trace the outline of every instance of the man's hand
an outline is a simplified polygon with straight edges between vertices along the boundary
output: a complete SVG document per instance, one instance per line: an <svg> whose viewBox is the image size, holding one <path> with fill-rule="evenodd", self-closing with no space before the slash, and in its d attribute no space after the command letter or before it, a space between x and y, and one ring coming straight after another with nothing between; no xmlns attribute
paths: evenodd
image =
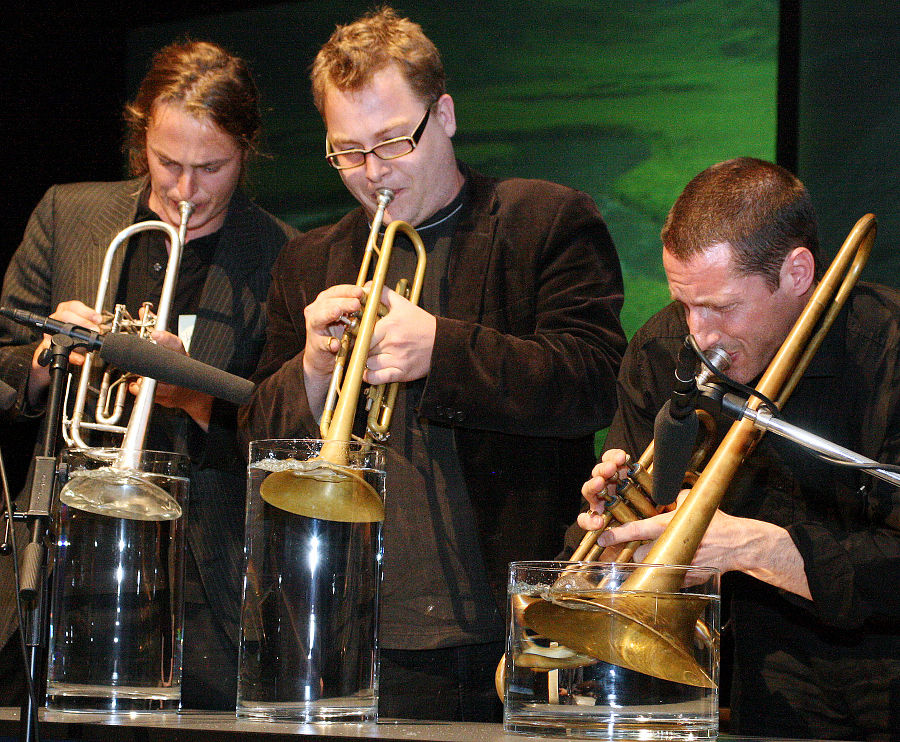
<svg viewBox="0 0 900 742"><path fill-rule="evenodd" d="M732 516L717 509L701 541L692 561L694 566L713 567L723 572L741 571L758 579L811 600L802 557L785 529L768 522ZM598 537L597 543L603 547L634 541L655 541L670 523L676 512L668 512L649 518L641 519L607 530ZM634 554L633 561L643 561L653 544L648 543L640 546ZM681 507L690 490L683 490L678 497L677 506ZM583 518L588 514L581 514L578 523L584 527ZM590 525L590 520L585 518L584 523Z"/></svg>
<svg viewBox="0 0 900 742"><path fill-rule="evenodd" d="M388 312L375 323L364 374L364 382L375 385L398 381L408 381L424 377L429 372L437 322L434 317L392 290L384 288L380 301ZM328 386L345 326L345 317L362 310L366 289L353 285L338 285L325 290L304 311L306 326L306 342L304 350L304 381L311 410L317 418L321 415Z"/></svg>
<svg viewBox="0 0 900 742"><path fill-rule="evenodd" d="M381 301L388 311L375 325L364 378L367 383L377 385L398 381L405 382L422 378L429 373L436 329L436 318L394 291L386 288L382 292Z"/></svg>
<svg viewBox="0 0 900 742"><path fill-rule="evenodd" d="M334 361L346 323L346 318L362 310L363 288L353 285L335 285L321 292L312 303L305 308L304 313L306 328L306 342L304 350L304 371L306 375L314 377L330 377L334 366Z"/></svg>
<svg viewBox="0 0 900 742"><path fill-rule="evenodd" d="M311 412L317 420L321 417L331 376L334 368L335 357L340 347L340 341L344 331L346 318L362 309L363 289L355 285L342 284L325 289L304 310L306 337L303 359L304 383Z"/></svg>
<svg viewBox="0 0 900 742"><path fill-rule="evenodd" d="M76 299L60 303L50 317L61 322L76 324L93 331L100 331L101 314ZM39 358L45 349L49 348L51 344L51 334L44 334L33 355L27 390L29 404L35 407L39 405L49 385L50 379L48 368L40 365ZM76 366L80 366L84 364L85 350L80 348L69 354L69 364Z"/></svg>
<svg viewBox="0 0 900 742"><path fill-rule="evenodd" d="M207 394L166 383L157 382L154 399L155 403L164 407L182 409L207 433L208 429L213 401L213 397ZM166 331L153 331L150 336L156 343L187 356L188 354L181 340L178 336ZM136 396L139 391L143 378L139 377L129 384L129 391Z"/></svg>
<svg viewBox="0 0 900 742"><path fill-rule="evenodd" d="M627 459L627 454L619 449L611 449L604 452L600 462L595 465L591 473L592 478L582 485L582 494L588 502L590 507L589 511L581 513L578 517L578 525L585 530L596 530L602 526L601 516L605 508L604 491L610 495L614 494L616 485L628 474Z"/></svg>

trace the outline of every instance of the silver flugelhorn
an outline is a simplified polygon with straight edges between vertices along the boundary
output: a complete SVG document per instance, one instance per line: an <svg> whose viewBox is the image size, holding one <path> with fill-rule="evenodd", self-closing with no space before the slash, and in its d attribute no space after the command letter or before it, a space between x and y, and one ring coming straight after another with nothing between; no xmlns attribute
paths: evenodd
<svg viewBox="0 0 900 742"><path fill-rule="evenodd" d="M104 398L98 401L100 419L96 422L85 421L84 410L88 395L91 372L98 351L94 351L86 356L81 372L72 415L63 419L63 435L69 447L88 448L81 433L83 428L123 434L123 441L111 465L71 479L60 492L60 501L82 509L105 514L116 514L136 518L158 519L162 516L175 518L180 516L180 508L170 495L141 475L137 468L146 435L155 395L156 380L144 376L126 427L114 425L120 415L125 389L124 381L118 386L116 406L118 410L110 415L108 400L113 388L106 373L100 387ZM182 200L179 204L180 220L179 230L160 220L142 221L125 228L115 236L106 251L94 307L95 311L102 313L115 252L133 235L143 231L160 230L168 235L170 242L169 256L158 308L154 319L148 320L149 307L138 330L147 336L152 329L166 330L190 217L194 209L193 203ZM117 307L112 325L121 331L122 307Z"/></svg>
<svg viewBox="0 0 900 742"><path fill-rule="evenodd" d="M113 238L105 254L93 307L96 312L103 314L114 259L118 250L131 236L144 231L163 231L169 238L171 247L158 311L153 315L148 302L142 319L131 318L123 305L116 305L105 330L112 332L133 332L148 338L153 329L166 329L171 301L175 286L187 230L187 224L195 206L189 202L182 201L179 205L181 220L178 231L171 225L160 220L142 221L126 227ZM64 412L62 424L63 435L67 446L82 449L90 447L84 439L83 430L92 430L121 435L127 435L127 426L118 424L125 406L128 377L124 375L116 379L114 369L106 367L100 381L93 421L86 419L85 409L90 391L92 370L99 356L97 350L86 355L81 371L71 416ZM138 409L136 403L131 420Z"/></svg>

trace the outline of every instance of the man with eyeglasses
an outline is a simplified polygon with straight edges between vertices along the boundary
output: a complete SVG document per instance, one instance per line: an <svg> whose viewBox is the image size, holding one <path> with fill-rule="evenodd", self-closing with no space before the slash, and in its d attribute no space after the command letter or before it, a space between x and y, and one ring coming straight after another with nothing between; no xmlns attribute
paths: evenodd
<svg viewBox="0 0 900 742"><path fill-rule="evenodd" d="M425 244L429 261L418 307L389 289L380 298L389 312L376 323L364 380L369 384L402 381L387 445L387 489L379 646L381 650L379 710L380 716L499 722L503 709L493 687L494 671L503 652L506 576L510 560L554 558L567 521L576 515L579 488L594 463L593 434L610 421L615 405L615 378L625 340L618 319L623 292L617 255L596 207L588 195L544 181L488 178L456 161L452 140L456 127L453 99L446 93L440 54L416 24L385 8L338 29L318 54L311 73L315 101L327 127L326 156L361 206L335 224L313 230L286 246L273 271L267 342L255 378L259 388L240 419L246 439L316 436L345 318L360 310L363 291L355 285L379 188L394 191L384 221L404 220L414 227ZM415 254L405 234L397 234L387 285L414 274Z"/></svg>

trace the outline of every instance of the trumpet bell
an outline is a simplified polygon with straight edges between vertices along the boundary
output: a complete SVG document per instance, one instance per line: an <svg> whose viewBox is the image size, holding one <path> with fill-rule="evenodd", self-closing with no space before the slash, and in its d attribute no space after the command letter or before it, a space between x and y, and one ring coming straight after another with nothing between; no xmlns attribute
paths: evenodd
<svg viewBox="0 0 900 742"><path fill-rule="evenodd" d="M378 492L353 469L320 458L304 462L294 460L289 462L290 468L270 473L260 485L260 494L265 502L284 511L307 517L340 522L372 522L383 521L385 514L383 501Z"/></svg>
<svg viewBox="0 0 900 742"><path fill-rule="evenodd" d="M134 470L124 470L110 466L97 469L78 471L61 489L59 497L60 501L71 507L105 516L135 520L154 521L174 520L182 516L182 509L174 497L150 480L147 474Z"/></svg>
<svg viewBox="0 0 900 742"><path fill-rule="evenodd" d="M524 610L523 622L528 627L579 654L665 680L705 688L716 688L716 683L693 657L690 648L697 632L702 640L705 628L698 632L698 619L705 609L709 597L680 593L627 593L595 591L590 593L547 594L544 598L531 602Z"/></svg>

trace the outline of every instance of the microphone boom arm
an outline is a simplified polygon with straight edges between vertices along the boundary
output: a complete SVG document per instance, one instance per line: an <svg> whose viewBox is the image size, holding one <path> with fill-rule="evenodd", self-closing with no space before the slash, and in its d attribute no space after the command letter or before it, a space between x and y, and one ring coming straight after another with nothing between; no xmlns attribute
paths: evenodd
<svg viewBox="0 0 900 742"><path fill-rule="evenodd" d="M726 393L720 397L717 393L713 395L706 393L704 397L715 401L726 415L738 421L749 419L756 428L764 432L771 432L818 454L825 460L841 465L849 465L867 472L871 475L900 487L900 472L892 470L885 465L776 417L768 407L762 406L754 410L747 407L746 400L732 393Z"/></svg>

